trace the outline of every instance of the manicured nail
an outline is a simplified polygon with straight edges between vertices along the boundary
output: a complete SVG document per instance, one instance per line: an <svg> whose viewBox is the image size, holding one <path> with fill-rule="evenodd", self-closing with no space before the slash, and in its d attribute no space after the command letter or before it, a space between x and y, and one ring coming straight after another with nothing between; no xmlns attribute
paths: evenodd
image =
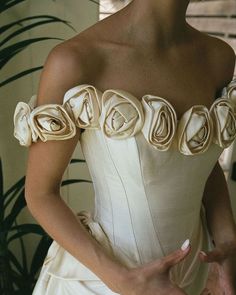
<svg viewBox="0 0 236 295"><path fill-rule="evenodd" d="M188 239L182 244L181 249L182 251L186 250L189 246L190 244L190 240Z"/></svg>
<svg viewBox="0 0 236 295"><path fill-rule="evenodd" d="M207 255L204 251L200 251L200 252L203 256L207 256Z"/></svg>

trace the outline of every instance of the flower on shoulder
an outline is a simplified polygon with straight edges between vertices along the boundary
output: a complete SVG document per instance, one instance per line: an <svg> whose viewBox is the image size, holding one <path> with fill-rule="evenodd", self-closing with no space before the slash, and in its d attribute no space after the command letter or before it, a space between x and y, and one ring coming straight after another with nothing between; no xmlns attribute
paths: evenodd
<svg viewBox="0 0 236 295"><path fill-rule="evenodd" d="M31 126L32 134L33 141L36 141L39 137L42 141L53 140L59 140L68 139L72 137L76 134L76 127L74 123L69 115L63 106L58 104L44 104L38 106L31 111L29 118L29 125Z"/></svg>
<svg viewBox="0 0 236 295"><path fill-rule="evenodd" d="M32 95L28 103L22 102L18 102L15 108L13 119L14 123L14 137L19 140L20 145L25 146L30 146L32 142L32 132L29 121L29 117L31 112L35 105L36 101L36 95Z"/></svg>

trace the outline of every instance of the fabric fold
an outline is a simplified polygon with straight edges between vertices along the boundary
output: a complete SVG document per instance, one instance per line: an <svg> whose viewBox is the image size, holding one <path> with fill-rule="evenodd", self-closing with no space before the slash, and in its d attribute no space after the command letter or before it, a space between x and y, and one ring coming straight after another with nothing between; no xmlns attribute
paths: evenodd
<svg viewBox="0 0 236 295"><path fill-rule="evenodd" d="M234 107L232 101L227 98L222 98L217 100L213 103L213 104L210 109L210 113L213 121L214 127L214 133L213 142L223 148L227 148L233 142L236 137L236 115Z"/></svg>
<svg viewBox="0 0 236 295"><path fill-rule="evenodd" d="M123 90L118 89L109 89L104 92L102 98L102 111L100 119L100 125L103 132L106 136L115 139L124 139L128 137L133 136L140 131L143 125L144 121L144 116L142 106L140 101L134 96L127 92Z"/></svg>
<svg viewBox="0 0 236 295"><path fill-rule="evenodd" d="M208 150L212 140L213 132L213 123L208 110L205 106L201 105L195 105L186 112L184 114L180 120L178 126L177 130L178 144L179 151L183 154L188 155L194 155L202 153Z"/></svg>
<svg viewBox="0 0 236 295"><path fill-rule="evenodd" d="M150 95L146 95L142 97L142 101L144 110L145 118L144 124L142 130L142 132L147 141L155 148L163 151L168 150L171 144L175 134L177 126L177 118L176 113L172 105L166 100L162 98L156 96Z"/></svg>
<svg viewBox="0 0 236 295"><path fill-rule="evenodd" d="M78 127L83 128L95 128L93 129L100 128L98 118L99 120L101 109L100 105L102 92L97 89L94 86L86 84L82 84L74 87L70 89L65 93L63 101L63 105L68 112L71 116Z"/></svg>

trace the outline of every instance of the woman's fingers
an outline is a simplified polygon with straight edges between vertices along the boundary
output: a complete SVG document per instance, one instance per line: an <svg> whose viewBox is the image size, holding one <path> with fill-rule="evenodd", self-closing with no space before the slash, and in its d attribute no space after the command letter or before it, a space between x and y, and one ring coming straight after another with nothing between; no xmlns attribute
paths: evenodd
<svg viewBox="0 0 236 295"><path fill-rule="evenodd" d="M200 251L199 253L199 257L201 260L201 261L210 263L212 262L216 262L220 263L225 257L224 252L219 249L215 249L213 250L208 252Z"/></svg>
<svg viewBox="0 0 236 295"><path fill-rule="evenodd" d="M153 261L148 263L144 266L148 271L148 272L155 273L157 272L161 274L168 272L170 268L177 264L181 261L187 256L191 249L190 242L189 240L186 240L181 247L181 248L167 255L160 259L157 259Z"/></svg>
<svg viewBox="0 0 236 295"><path fill-rule="evenodd" d="M190 251L191 247L190 246L190 241L188 240L187 239L181 247L181 249L179 249L164 257L160 260L160 264L161 266L162 272L168 272L170 268L174 266L183 260L187 256Z"/></svg>

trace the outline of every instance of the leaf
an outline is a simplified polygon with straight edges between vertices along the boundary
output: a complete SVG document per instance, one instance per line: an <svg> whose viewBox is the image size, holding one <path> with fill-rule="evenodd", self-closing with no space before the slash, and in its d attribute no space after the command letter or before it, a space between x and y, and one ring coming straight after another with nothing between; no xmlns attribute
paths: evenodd
<svg viewBox="0 0 236 295"><path fill-rule="evenodd" d="M7 239L7 243L10 244L10 242L27 234L33 233L36 234L41 235L45 235L45 232L41 226L37 224L32 224L28 223L26 224L22 224L15 226L11 227L8 232L16 231L17 229L17 233L16 233L12 235Z"/></svg>
<svg viewBox="0 0 236 295"><path fill-rule="evenodd" d="M69 185L70 184L79 183L83 182L92 183L92 181L84 179L68 179L70 180L66 180L62 181L61 186Z"/></svg>
<svg viewBox="0 0 236 295"><path fill-rule="evenodd" d="M0 223L1 223L4 217L4 208L3 210L4 204L4 198L3 193L4 187L3 189L3 184L4 178L3 180L3 175L2 162L0 157Z"/></svg>
<svg viewBox="0 0 236 295"><path fill-rule="evenodd" d="M9 83L18 79L26 75L30 74L43 68L43 66L39 66L39 67L32 68L27 70L25 70L17 74L12 76L9 78L8 78L2 82L0 82L0 87L4 86Z"/></svg>
<svg viewBox="0 0 236 295"><path fill-rule="evenodd" d="M69 21L63 20L57 17L48 15L38 15L36 16L26 17L3 26L0 29L0 34L1 34L12 28L17 25L21 26L22 28L16 31L7 37L7 38L11 37L10 38L14 37L15 33L17 36L18 34L28 30L36 26L43 25L52 22L60 22L65 24L73 30L76 31L76 30L72 25L71 26ZM37 22L33 24L25 26L22 25L22 23L30 20L43 19L41 18L49 19L39 22ZM3 43L4 39L1 44L6 42L6 39ZM13 36L11 35L14 34Z"/></svg>
<svg viewBox="0 0 236 295"><path fill-rule="evenodd" d="M96 2L95 0L89 0L89 1L94 3L100 5L100 2Z"/></svg>
<svg viewBox="0 0 236 295"><path fill-rule="evenodd" d="M13 288L12 275L13 271L10 264L9 255L8 250L3 257L1 254L0 259L0 266L1 264L0 273L0 289L4 290L3 291L3 294L12 294L13 290Z"/></svg>
<svg viewBox="0 0 236 295"><path fill-rule="evenodd" d="M86 163L87 162L83 159L71 159L70 164L84 162L82 163Z"/></svg>
<svg viewBox="0 0 236 295"><path fill-rule="evenodd" d="M4 182L3 178L3 174L2 161L0 157L0 195L2 198L4 189L3 186L3 180Z"/></svg>
<svg viewBox="0 0 236 295"><path fill-rule="evenodd" d="M51 37L41 37L39 38L32 38L21 41L18 42L8 46L3 49L0 50L0 69L5 65L6 65L8 61L12 58L18 53L25 49L28 46L34 43L46 40L65 40L61 38Z"/></svg>
<svg viewBox="0 0 236 295"><path fill-rule="evenodd" d="M6 200L9 195L16 189L19 191L24 185L25 183L25 176L24 176L18 180L13 186L8 189L6 193L4 193L4 199Z"/></svg>
<svg viewBox="0 0 236 295"><path fill-rule="evenodd" d="M37 247L35 251L31 262L30 271L30 275L33 277L37 274L39 270L42 266L47 253L50 246L53 240L52 238L51 238L47 235L43 236L39 242Z"/></svg>
<svg viewBox="0 0 236 295"><path fill-rule="evenodd" d="M11 227L18 215L21 211L26 205L25 196L25 190L23 187L23 189L18 196L10 212L6 218L4 219L3 224L3 229L6 230L10 230Z"/></svg>
<svg viewBox="0 0 236 295"><path fill-rule="evenodd" d="M24 2L27 0L4 0L6 1L1 1L0 4L0 13L1 13L14 6L22 2Z"/></svg>
<svg viewBox="0 0 236 295"><path fill-rule="evenodd" d="M24 269L22 267L20 263L17 259L16 257L10 249L8 249L7 256L9 257L9 261L13 264L20 274L23 274L24 273Z"/></svg>
<svg viewBox="0 0 236 295"><path fill-rule="evenodd" d="M19 236L19 239L21 248L22 262L22 266L26 274L28 274L28 268L27 259L25 246L22 236ZM22 233L21 232L21 227L19 227L16 220L15 221L15 222L17 229L16 229L18 234Z"/></svg>

